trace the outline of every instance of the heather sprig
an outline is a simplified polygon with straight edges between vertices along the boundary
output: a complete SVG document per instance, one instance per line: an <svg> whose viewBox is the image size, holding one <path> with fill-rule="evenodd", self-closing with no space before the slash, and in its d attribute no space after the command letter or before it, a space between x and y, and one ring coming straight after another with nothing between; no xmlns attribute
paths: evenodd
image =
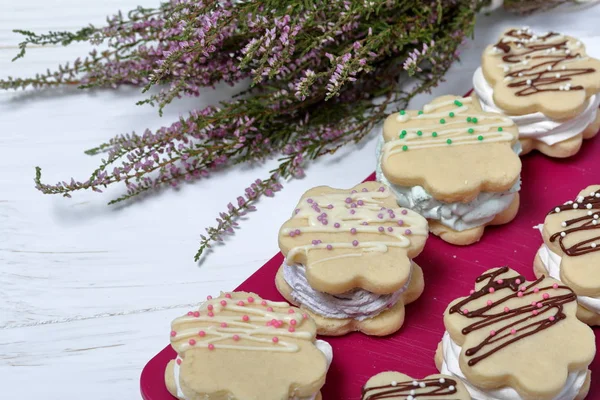
<svg viewBox="0 0 600 400"><path fill-rule="evenodd" d="M445 73L458 56L458 46L471 34L479 0L437 0L393 2L385 0L225 1L172 0L155 9L139 9L109 18L103 27L90 26L74 33L63 32L38 35L27 31L21 50L23 54L28 44L66 44L85 41L96 47L101 44L107 48L98 52L94 47L88 56L32 78L10 78L0 81L0 89L41 88L74 83L83 88L114 87L125 84L147 89L159 86L159 91L149 94L137 103L157 105L160 111L174 99L183 96L197 96L220 83L236 84L250 81L250 86L235 97L216 106L190 110L186 116L154 131L120 134L85 152L102 157L97 169L85 180L72 179L54 184L43 183L40 167L36 168L35 185L42 193L69 196L80 190L101 191L110 185L123 184L125 192L110 202L131 201L141 194L166 186L175 186L209 176L212 172L234 164L255 163L278 157L278 164L264 181L254 181L235 204L231 203L201 239L196 259L214 242L233 232L240 217L253 210L258 200L281 189L281 183L290 178L303 176L307 162L336 151L346 144L359 142L394 109L405 106L416 95L430 90L441 82ZM398 84L404 76L411 76L416 84L407 89Z"/></svg>

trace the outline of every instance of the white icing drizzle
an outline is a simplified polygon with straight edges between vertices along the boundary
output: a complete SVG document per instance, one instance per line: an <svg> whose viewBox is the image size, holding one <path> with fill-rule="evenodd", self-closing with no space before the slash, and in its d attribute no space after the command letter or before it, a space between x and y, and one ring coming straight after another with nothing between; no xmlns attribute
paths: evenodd
<svg viewBox="0 0 600 400"><path fill-rule="evenodd" d="M242 300L222 297L205 302L195 316L191 311L188 315L175 319L172 324L171 343L174 348L179 354L191 348L204 348L212 350L225 349L277 352L297 352L299 348L298 344L281 338L291 338L311 341L315 336L309 332L298 330L306 317L299 309L290 307L287 303L267 301L257 298L252 303ZM244 305L237 305L237 301L242 301ZM287 311L275 311L282 308ZM247 315L248 321L243 320ZM186 328L180 330L182 326ZM210 349L210 345L215 347Z"/></svg>
<svg viewBox="0 0 600 400"><path fill-rule="evenodd" d="M351 241L337 241L325 243L314 238L311 244L299 245L291 248L287 255L287 259L292 261L301 253L307 254L311 251L330 251L336 249L359 249L356 253L337 254L314 261L312 265L332 260L345 258L362 256L363 252L387 252L389 247L397 247L406 248L410 246L410 235L428 235L426 220L413 211L403 208L384 208L384 200L392 196L388 188L383 186L376 191L354 191L346 193L330 193L311 197L303 200L296 210L293 219L307 219L308 226L296 228L283 228L279 234L286 236L294 236L308 234L325 234L342 233L346 235L350 232L354 233ZM360 234L381 234L382 241L360 241Z"/></svg>
<svg viewBox="0 0 600 400"><path fill-rule="evenodd" d="M479 144L493 142L510 142L514 140L514 134L498 130L498 128L512 127L514 123L511 119L498 115L471 110L472 97L450 99L449 100L424 106L422 113L416 115L405 112L401 119L396 119L401 122L406 122L410 120L420 120L424 123L414 128L405 128L400 130L398 138L386 142L383 148L383 157L384 163L391 156L406 151L417 149L436 147L443 147L451 145L462 145ZM473 117L484 123L472 123L467 121L465 117ZM454 106L446 111L436 113L437 109ZM436 136L432 136L435 131Z"/></svg>

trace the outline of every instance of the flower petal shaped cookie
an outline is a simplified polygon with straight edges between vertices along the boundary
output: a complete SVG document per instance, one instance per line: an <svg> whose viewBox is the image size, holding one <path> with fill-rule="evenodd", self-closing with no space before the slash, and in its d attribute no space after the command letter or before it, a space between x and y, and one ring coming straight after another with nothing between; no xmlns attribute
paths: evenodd
<svg viewBox="0 0 600 400"><path fill-rule="evenodd" d="M548 274L570 286L578 296L580 308L578 315L580 319L589 324L596 325L600 324L600 276L598 272L600 267L600 185L593 185L582 190L574 200L554 207L546 217L542 231L544 243L538 252L534 265L536 275Z"/></svg>
<svg viewBox="0 0 600 400"><path fill-rule="evenodd" d="M500 37L497 43L486 48L482 57L482 66L474 73L473 82L475 91L482 100L484 110L507 114L518 126L524 155L534 149L552 157L568 157L578 152L583 140L595 136L600 128L600 95L600 61L587 55L584 46L578 39L555 32L537 34L525 27L520 29L508 29Z"/></svg>
<svg viewBox="0 0 600 400"><path fill-rule="evenodd" d="M331 294L341 294L357 288L363 289L376 294L389 294L401 289L408 281L411 271L411 259L417 256L422 250L428 235L427 221L414 211L398 207L394 198L388 188L376 182L366 182L347 190L322 186L311 189L303 195L291 218L282 225L279 236L279 246L289 264L299 264L304 265L306 278L311 287L319 291Z"/></svg>
<svg viewBox="0 0 600 400"><path fill-rule="evenodd" d="M177 358L169 363L165 372L165 378L168 390L179 399L219 399L244 400L248 399L277 400L292 398L312 399L320 398L319 390L323 385L332 354L330 346L325 342L315 340L316 326L309 316L300 310L285 303L267 301L252 293L236 292L223 294L217 298L210 298L199 307L198 311L191 311L172 322L171 344L178 354Z"/></svg>
<svg viewBox="0 0 600 400"><path fill-rule="evenodd" d="M361 400L376 400L391 399L404 400L408 399L413 400L471 400L471 397L465 387L460 380L456 380L449 376L436 374L427 377L423 379L414 379L402 373L390 371L383 372L371 377L363 387Z"/></svg>
<svg viewBox="0 0 600 400"><path fill-rule="evenodd" d="M422 111L402 111L387 118L383 127L383 140L379 147L377 174L377 180L389 185L396 196L399 204L419 212L429 220L431 231L450 243L464 245L479 241L485 226L503 224L512 220L518 211L521 167L517 127L509 118L496 113L483 112L477 97L442 96L425 105Z"/></svg>
<svg viewBox="0 0 600 400"><path fill-rule="evenodd" d="M541 277L531 282L507 267L488 270L476 279L475 287L469 296L456 299L449 305L444 315L444 321L447 331L436 355L436 362L441 372L462 379L474 398L500 399L513 398L548 400L553 399L583 399L589 388L588 366L595 356L595 338L592 330L576 318L577 305L576 296L570 288L551 278Z"/></svg>

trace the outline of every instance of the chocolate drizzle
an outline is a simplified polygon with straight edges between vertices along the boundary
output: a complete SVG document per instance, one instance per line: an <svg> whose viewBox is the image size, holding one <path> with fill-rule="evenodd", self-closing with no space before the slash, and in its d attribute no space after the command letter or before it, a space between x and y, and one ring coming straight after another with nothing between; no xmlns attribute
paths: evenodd
<svg viewBox="0 0 600 400"><path fill-rule="evenodd" d="M505 79L515 81L508 84L509 88L517 88L516 96L527 96L542 92L569 90L585 90L581 85L571 86L571 77L595 72L594 68L569 68L565 65L573 60L580 59L583 55L569 48L568 40L558 33L551 32L539 37L534 35L528 30L521 30L511 29L494 47L505 53L502 59L505 64ZM521 69L514 70L508 66L522 63L525 67ZM558 39L553 42L549 39ZM557 68L562 63L561 68Z"/></svg>
<svg viewBox="0 0 600 400"><path fill-rule="evenodd" d="M600 251L600 193L595 192L586 197L580 196L575 202L571 201L563 205L555 207L549 214L556 214L562 211L568 211L579 210L587 215L566 220L562 223L565 230L557 232L550 237L550 241L553 242L557 240L563 252L569 256L577 256L587 254L593 252ZM571 233L584 231L589 230L598 230L598 235L578 242L569 247L565 246L564 241Z"/></svg>
<svg viewBox="0 0 600 400"><path fill-rule="evenodd" d="M576 300L576 296L568 287L560 285L537 287L545 278L544 276L528 284L522 275L506 278L498 278L509 271L509 267L503 267L482 275L476 279L477 283L488 280L484 286L450 308L449 314L457 313L469 319L474 318L478 320L462 329L462 333L465 335L501 322L507 322L504 326L493 331L479 344L466 350L465 355L471 357L468 362L468 366L474 366L479 362L511 344L549 328L567 317L563 310L563 305ZM471 302L502 290L509 290L507 295L495 301L488 301L487 305L480 308L471 310L467 305ZM523 298L526 304L519 307L494 311L493 309L514 298ZM557 294L551 293L559 289L565 289L569 293Z"/></svg>
<svg viewBox="0 0 600 400"><path fill-rule="evenodd" d="M398 399L404 400L408 396L412 396L412 398L417 399L420 397L437 397L453 395L457 393L456 381L448 378L443 378L443 380L431 378L431 379L416 380L401 382L396 382L386 385L370 387L363 387L362 392L362 400ZM451 400L449 397L447 400ZM416 381L417 385L414 384Z"/></svg>

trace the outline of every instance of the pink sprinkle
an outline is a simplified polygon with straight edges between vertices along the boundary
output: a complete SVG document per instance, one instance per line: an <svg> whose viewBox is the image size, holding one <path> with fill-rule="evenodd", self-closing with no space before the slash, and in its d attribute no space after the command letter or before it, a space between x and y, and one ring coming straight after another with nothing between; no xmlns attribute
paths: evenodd
<svg viewBox="0 0 600 400"><path fill-rule="evenodd" d="M519 291L517 294L518 297L523 297L523 292Z"/></svg>
<svg viewBox="0 0 600 400"><path fill-rule="evenodd" d="M487 306L492 306L493 302L490 300L487 301Z"/></svg>
<svg viewBox="0 0 600 400"><path fill-rule="evenodd" d="M404 209L400 212L404 215L405 215L409 212L405 209Z"/></svg>
<svg viewBox="0 0 600 400"><path fill-rule="evenodd" d="M521 280L520 279L516 279L515 282L517 285L521 283Z"/></svg>
<svg viewBox="0 0 600 400"><path fill-rule="evenodd" d="M249 303L253 303L254 302L254 298L252 297L248 297L247 300Z"/></svg>
<svg viewBox="0 0 600 400"><path fill-rule="evenodd" d="M193 312L191 311L190 311L186 314L189 316L193 316Z"/></svg>
<svg viewBox="0 0 600 400"><path fill-rule="evenodd" d="M352 203L352 199L349 197L348 196L345 200L346 203L348 204Z"/></svg>
<svg viewBox="0 0 600 400"><path fill-rule="evenodd" d="M210 317L214 317L214 313L211 311L212 312L208 312L208 316Z"/></svg>
<svg viewBox="0 0 600 400"><path fill-rule="evenodd" d="M170 335L171 337L175 337L176 335L176 331L172 330L170 333Z"/></svg>
<svg viewBox="0 0 600 400"><path fill-rule="evenodd" d="M384 227L380 226L378 229L379 232L384 232Z"/></svg>
<svg viewBox="0 0 600 400"><path fill-rule="evenodd" d="M272 307L268 307L267 310L267 311L272 312L273 310L273 308Z"/></svg>
<svg viewBox="0 0 600 400"><path fill-rule="evenodd" d="M291 319L290 321L290 325L296 325L297 323L298 322L294 319Z"/></svg>
<svg viewBox="0 0 600 400"><path fill-rule="evenodd" d="M238 301L237 305L239 306L243 306L246 304L244 302L240 300L241 301Z"/></svg>
<svg viewBox="0 0 600 400"><path fill-rule="evenodd" d="M351 234L356 234L357 231L356 228L351 228L350 231Z"/></svg>
<svg viewBox="0 0 600 400"><path fill-rule="evenodd" d="M536 287L537 288L534 288L533 292L536 293L540 292L538 291L540 290Z"/></svg>
<svg viewBox="0 0 600 400"><path fill-rule="evenodd" d="M504 312L508 312L511 310L507 307L504 307Z"/></svg>
<svg viewBox="0 0 600 400"><path fill-rule="evenodd" d="M264 299L262 302L261 300L261 305L264 306L268 305L267 304L267 303Z"/></svg>
<svg viewBox="0 0 600 400"><path fill-rule="evenodd" d="M310 197L308 200L307 198L307 203L311 204L312 202L313 204L313 201Z"/></svg>
<svg viewBox="0 0 600 400"><path fill-rule="evenodd" d="M216 347L212 344L208 344L208 349L210 350L214 350L215 348Z"/></svg>
<svg viewBox="0 0 600 400"><path fill-rule="evenodd" d="M210 295L208 295L207 298L207 300L211 300L214 298Z"/></svg>
<svg viewBox="0 0 600 400"><path fill-rule="evenodd" d="M492 336L496 335L496 332L493 330L490 331L490 336Z"/></svg>
<svg viewBox="0 0 600 400"><path fill-rule="evenodd" d="M196 310L193 314L194 317L198 318L200 315L201 314L197 311Z"/></svg>
<svg viewBox="0 0 600 400"><path fill-rule="evenodd" d="M357 245L358 247L359 242L357 240L353 240L352 243L352 245L356 247Z"/></svg>
<svg viewBox="0 0 600 400"><path fill-rule="evenodd" d="M495 291L496 290L492 287L489 288L489 293L494 293Z"/></svg>
<svg viewBox="0 0 600 400"><path fill-rule="evenodd" d="M555 317L554 316L550 316L548 319L550 320L548 321L554 321L555 319Z"/></svg>
<svg viewBox="0 0 600 400"><path fill-rule="evenodd" d="M303 319L308 319L308 314L304 313L302 316L303 316Z"/></svg>
<svg viewBox="0 0 600 400"><path fill-rule="evenodd" d="M360 191L364 192L368 192L368 189L366 188L364 188Z"/></svg>
<svg viewBox="0 0 600 400"><path fill-rule="evenodd" d="M511 329L510 333L513 335L515 335L517 331L515 330L517 329L512 328L514 329Z"/></svg>
<svg viewBox="0 0 600 400"><path fill-rule="evenodd" d="M464 310L463 308L463 313L466 314L470 313L469 312L467 308L465 308Z"/></svg>
<svg viewBox="0 0 600 400"><path fill-rule="evenodd" d="M541 303L537 303L537 307L540 308L544 307L543 306L543 304Z"/></svg>
<svg viewBox="0 0 600 400"><path fill-rule="evenodd" d="M289 315L290 314L294 314L295 312L295 310L291 308L288 310Z"/></svg>
<svg viewBox="0 0 600 400"><path fill-rule="evenodd" d="M273 343L278 343L279 341L278 337L273 337L272 339Z"/></svg>
<svg viewBox="0 0 600 400"><path fill-rule="evenodd" d="M219 325L224 328L227 327L227 323L225 322L223 322Z"/></svg>
<svg viewBox="0 0 600 400"><path fill-rule="evenodd" d="M238 341L240 339L239 335L235 334L237 335L233 335L233 337L232 337L234 341Z"/></svg>
<svg viewBox="0 0 600 400"><path fill-rule="evenodd" d="M220 303L222 306L226 306L227 304L228 303L224 300L220 301Z"/></svg>
<svg viewBox="0 0 600 400"><path fill-rule="evenodd" d="M295 332L295 328L291 326L288 328L289 333L290 332Z"/></svg>
<svg viewBox="0 0 600 400"><path fill-rule="evenodd" d="M538 313L538 311L537 310L533 310L532 313L533 315L537 315Z"/></svg>
<svg viewBox="0 0 600 400"><path fill-rule="evenodd" d="M379 214L376 216L380 219L383 219L383 214L379 213L381 214Z"/></svg>
<svg viewBox="0 0 600 400"><path fill-rule="evenodd" d="M473 290L470 290L469 294L470 292L470 296L471 295L475 293L475 290L471 289Z"/></svg>
<svg viewBox="0 0 600 400"><path fill-rule="evenodd" d="M549 299L549 297L550 297L548 293L544 293L543 295L543 299Z"/></svg>
<svg viewBox="0 0 600 400"><path fill-rule="evenodd" d="M379 192L384 192L385 190L385 188L384 187L380 187L379 190Z"/></svg>
<svg viewBox="0 0 600 400"><path fill-rule="evenodd" d="M351 209L350 212L351 214L355 214L356 211L353 209Z"/></svg>
<svg viewBox="0 0 600 400"><path fill-rule="evenodd" d="M205 331L201 330L198 332L198 334L200 337L204 337L206 335Z"/></svg>
<svg viewBox="0 0 600 400"><path fill-rule="evenodd" d="M190 345L193 346L197 343L196 342L194 339L190 339L189 342Z"/></svg>
<svg viewBox="0 0 600 400"><path fill-rule="evenodd" d="M499 284L503 284L503 279L498 279L496 282Z"/></svg>
<svg viewBox="0 0 600 400"><path fill-rule="evenodd" d="M363 200L358 200L357 203L359 206L365 205L364 204Z"/></svg>
<svg viewBox="0 0 600 400"><path fill-rule="evenodd" d="M177 361L176 361L178 365L181 365L182 360L181 359L177 359Z"/></svg>
<svg viewBox="0 0 600 400"><path fill-rule="evenodd" d="M520 291L524 291L522 292L526 291L526 286L521 286Z"/></svg>
<svg viewBox="0 0 600 400"><path fill-rule="evenodd" d="M534 306L536 306L537 302L536 301L532 301L531 305Z"/></svg>
<svg viewBox="0 0 600 400"><path fill-rule="evenodd" d="M212 311L214 307L213 306L212 304L209 304L207 307L208 310L211 311Z"/></svg>
<svg viewBox="0 0 600 400"><path fill-rule="evenodd" d="M393 228L392 227L388 227L387 231L388 229L388 232L393 232Z"/></svg>
<svg viewBox="0 0 600 400"><path fill-rule="evenodd" d="M336 222L335 224L334 222L334 227L337 228L341 227L340 226L340 224Z"/></svg>
<svg viewBox="0 0 600 400"><path fill-rule="evenodd" d="M232 298L231 294L228 293L224 296L227 298L231 299Z"/></svg>
<svg viewBox="0 0 600 400"><path fill-rule="evenodd" d="M331 204L330 204L326 207L329 209L333 209L335 207Z"/></svg>
<svg viewBox="0 0 600 400"><path fill-rule="evenodd" d="M556 283L554 283L552 287L555 289L558 289L558 284Z"/></svg>
<svg viewBox="0 0 600 400"><path fill-rule="evenodd" d="M334 247L330 244L329 244L326 246L327 250L332 250L333 248Z"/></svg>
<svg viewBox="0 0 600 400"><path fill-rule="evenodd" d="M249 317L248 315L244 315L243 317L242 315L242 320L245 322L249 321Z"/></svg>
<svg viewBox="0 0 600 400"><path fill-rule="evenodd" d="M401 226L404 224L404 221L400 219L400 220L397 221L397 223L400 227Z"/></svg>

